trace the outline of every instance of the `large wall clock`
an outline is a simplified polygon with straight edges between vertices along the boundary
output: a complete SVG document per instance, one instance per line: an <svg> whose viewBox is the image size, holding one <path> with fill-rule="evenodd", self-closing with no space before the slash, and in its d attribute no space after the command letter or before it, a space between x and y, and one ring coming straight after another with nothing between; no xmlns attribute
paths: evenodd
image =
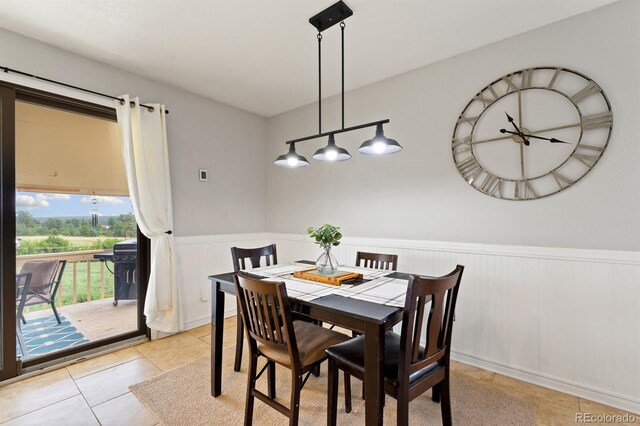
<svg viewBox="0 0 640 426"><path fill-rule="evenodd" d="M453 158L458 171L468 184L482 193L501 199L514 200L529 200L544 197L567 189L588 173L601 158L609 142L613 121L611 106L602 88L595 82L581 73L564 68L536 67L517 71L499 78L485 87L470 100L456 122L452 143Z"/></svg>

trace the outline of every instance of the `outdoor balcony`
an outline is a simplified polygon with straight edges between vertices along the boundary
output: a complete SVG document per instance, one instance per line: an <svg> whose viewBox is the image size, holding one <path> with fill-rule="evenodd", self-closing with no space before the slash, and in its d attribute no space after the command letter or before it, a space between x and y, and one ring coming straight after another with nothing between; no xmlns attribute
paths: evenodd
<svg viewBox="0 0 640 426"><path fill-rule="evenodd" d="M30 358L92 341L99 340L132 331L137 328L137 300L120 300L115 307L113 303L114 286L113 267L112 262L102 262L94 259L94 255L109 254L111 250L88 250L82 251L17 256L16 260L18 271L26 261L41 260L66 260L67 264L56 297L56 306L63 324L58 324L50 305L37 305L26 307L24 316L28 324L22 324L22 329L28 349L28 356L23 358Z"/></svg>

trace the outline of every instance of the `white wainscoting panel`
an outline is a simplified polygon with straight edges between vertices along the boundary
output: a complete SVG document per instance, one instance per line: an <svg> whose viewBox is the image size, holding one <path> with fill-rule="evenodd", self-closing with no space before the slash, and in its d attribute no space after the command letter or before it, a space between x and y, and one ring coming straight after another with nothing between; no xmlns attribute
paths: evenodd
<svg viewBox="0 0 640 426"><path fill-rule="evenodd" d="M453 356L457 360L640 414L640 253L608 251L508 246L422 241L355 238L345 238L334 250L339 262L353 264L357 250L398 254L400 271L436 276L448 273L458 264L466 265L459 295L452 346ZM321 252L306 235L270 234L268 240L277 243L280 262L302 259L315 259Z"/></svg>
<svg viewBox="0 0 640 426"><path fill-rule="evenodd" d="M452 345L453 357L463 362L640 414L640 252L628 252L491 245L405 240L346 238L334 250L339 262L353 264L357 250L399 254L398 270L434 276L446 274L458 264L466 265L460 290ZM187 329L210 321L210 284L206 276L232 270L230 250L232 246L253 247L277 243L279 263L303 259L315 259L321 252L306 235L260 233L176 238L181 282L185 285L184 300ZM235 299L226 300L225 316L236 314Z"/></svg>
<svg viewBox="0 0 640 426"><path fill-rule="evenodd" d="M190 329L210 322L210 305L211 285L207 277L211 275L228 272L233 270L230 248L234 246L245 247L257 247L267 245L267 234L261 233L254 234L239 234L187 237L176 237L176 248L178 263L178 278L183 287L183 303L185 328ZM236 315L236 301L234 296L227 296L225 303L225 317Z"/></svg>

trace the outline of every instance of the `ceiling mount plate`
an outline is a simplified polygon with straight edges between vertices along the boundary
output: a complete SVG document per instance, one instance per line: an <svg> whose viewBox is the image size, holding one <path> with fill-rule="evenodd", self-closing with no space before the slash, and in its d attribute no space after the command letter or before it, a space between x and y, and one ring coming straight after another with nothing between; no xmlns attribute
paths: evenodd
<svg viewBox="0 0 640 426"><path fill-rule="evenodd" d="M309 19L309 21L313 26L317 28L318 32L321 32L327 29L353 15L353 11L341 0Z"/></svg>

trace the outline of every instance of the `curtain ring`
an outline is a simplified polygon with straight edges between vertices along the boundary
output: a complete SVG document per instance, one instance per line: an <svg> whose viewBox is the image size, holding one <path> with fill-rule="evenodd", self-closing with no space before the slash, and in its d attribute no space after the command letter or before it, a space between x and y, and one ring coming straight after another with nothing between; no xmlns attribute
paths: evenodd
<svg viewBox="0 0 640 426"><path fill-rule="evenodd" d="M120 103L121 105L125 105L126 101L124 99L120 99Z"/></svg>
<svg viewBox="0 0 640 426"><path fill-rule="evenodd" d="M155 109L152 107L147 107L148 112L154 112Z"/></svg>
<svg viewBox="0 0 640 426"><path fill-rule="evenodd" d="M172 233L172 231L170 230L168 231L166 231L165 234L171 235Z"/></svg>
<svg viewBox="0 0 640 426"><path fill-rule="evenodd" d="M131 108L135 108L136 104L134 103L136 102L130 101L130 106Z"/></svg>

